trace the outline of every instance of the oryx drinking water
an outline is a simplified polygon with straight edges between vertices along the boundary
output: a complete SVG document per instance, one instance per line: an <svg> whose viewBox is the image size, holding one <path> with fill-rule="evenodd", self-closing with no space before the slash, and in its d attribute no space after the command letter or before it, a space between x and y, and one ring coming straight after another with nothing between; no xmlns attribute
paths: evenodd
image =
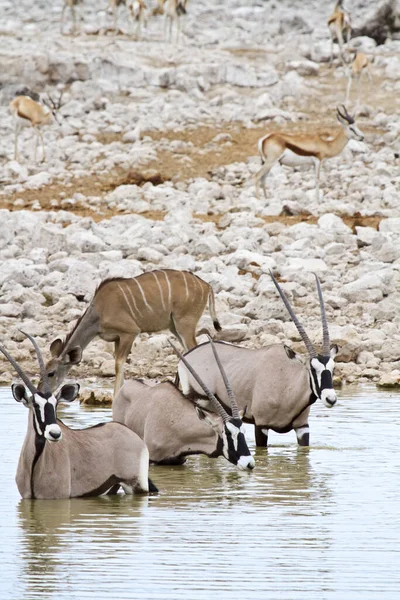
<svg viewBox="0 0 400 600"><path fill-rule="evenodd" d="M230 385L216 354L215 355L228 395L232 414L229 415L219 401L209 390L179 351L173 346L210 402L214 412L203 410L197 405L195 400L187 399L171 382L161 383L154 386L147 385L139 380L131 380L126 382L113 400L113 419L126 425L142 438L148 447L151 461L160 464L184 464L186 455L205 454L211 458L222 456L242 470L253 469L255 464L246 442L242 419Z"/></svg>
<svg viewBox="0 0 400 600"><path fill-rule="evenodd" d="M17 486L22 498L66 498L82 496L94 496L117 492L121 486L127 494L156 492L157 490L148 477L149 454L146 445L136 434L122 424L113 422L103 423L81 430L70 429L57 418L57 407L59 402L71 402L78 396L79 384L66 384L55 396L51 391L44 368L44 363L39 349L35 341L29 334L25 334L32 342L36 351L43 380L43 388L40 393L25 373L1 344L0 350L7 358L25 384L12 384L13 397L29 409L28 429L20 455L16 477Z"/></svg>
<svg viewBox="0 0 400 600"><path fill-rule="evenodd" d="M268 439L268 429L283 433L295 429L299 445L309 445L309 431L308 418L310 407L317 399L321 399L327 407L332 407L337 399L333 386L334 359L338 350L336 345L330 347L329 334L320 282L316 275L316 280L320 306L323 332L323 344L322 353L318 354L277 281L271 273L272 279L308 351L309 357L306 362L290 348L282 344L276 344L255 350L241 347L222 342L217 342L219 356L237 398L239 408L246 411L243 420L255 424L256 440L257 446L266 446ZM196 371L209 389L225 406L229 406L228 396L220 372L216 367L210 343L204 343L185 354L185 359ZM179 361L178 372L184 394L193 397L205 396L201 388L186 367L184 361ZM209 407L209 403L203 401L200 405Z"/></svg>
<svg viewBox="0 0 400 600"><path fill-rule="evenodd" d="M197 324L208 302L215 329L221 330L215 311L215 302L213 289L209 284L190 272L167 269L146 272L134 278L114 278L105 280L99 285L91 302L72 330L64 340L55 339L50 346L51 358L46 365L46 371L52 390L56 389L64 379L71 367L81 362L83 350L96 335L107 341L115 342L115 377L114 396L123 383L123 368L133 342L140 332L157 332L168 329L176 336L186 350L192 348L196 345L195 333Z"/></svg>

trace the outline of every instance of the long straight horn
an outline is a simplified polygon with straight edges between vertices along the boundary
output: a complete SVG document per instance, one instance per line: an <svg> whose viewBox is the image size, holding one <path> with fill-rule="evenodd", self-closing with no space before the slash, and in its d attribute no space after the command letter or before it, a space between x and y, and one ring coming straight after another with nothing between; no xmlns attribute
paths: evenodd
<svg viewBox="0 0 400 600"><path fill-rule="evenodd" d="M37 390L28 377L17 363L11 356L5 348L0 344L0 350L8 360L14 368L20 377L24 382L32 394L36 394Z"/></svg>
<svg viewBox="0 0 400 600"><path fill-rule="evenodd" d="M228 421L230 417L222 406L217 399L206 385L201 379L190 364L182 354L174 345L170 340L168 340L172 348L194 378L204 391L210 401L218 414L222 417L224 423Z"/></svg>
<svg viewBox="0 0 400 600"><path fill-rule="evenodd" d="M292 320L296 327L304 343L311 358L318 356L313 345L305 331L303 327L297 318L285 294L271 271L270 270L270 275L274 284L280 295L282 300L290 315Z"/></svg>
<svg viewBox="0 0 400 600"><path fill-rule="evenodd" d="M43 386L43 393L51 392L51 387L47 375L43 358L39 348L36 342L32 336L24 331L20 330L20 332L24 334L31 341L33 345L38 359L41 375L42 380L44 385Z"/></svg>
<svg viewBox="0 0 400 600"><path fill-rule="evenodd" d="M323 347L322 352L324 356L328 356L330 351L330 344L329 333L324 302L323 298L322 291L319 279L316 273L314 273L315 279L316 277L316 282L318 293L320 305L322 326L323 334Z"/></svg>
<svg viewBox="0 0 400 600"><path fill-rule="evenodd" d="M230 384L217 352L216 345L212 339L208 334L208 338L212 348L213 352L215 358L225 385L230 402L232 411L232 417L236 419L240 419L239 411L233 391Z"/></svg>

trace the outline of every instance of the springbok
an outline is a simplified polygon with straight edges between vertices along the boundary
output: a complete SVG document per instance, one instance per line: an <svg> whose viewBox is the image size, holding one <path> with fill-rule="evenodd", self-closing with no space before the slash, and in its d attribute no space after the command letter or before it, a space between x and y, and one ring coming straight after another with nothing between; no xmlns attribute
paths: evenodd
<svg viewBox="0 0 400 600"><path fill-rule="evenodd" d="M262 162L262 166L255 176L256 195L259 199L259 188L260 182L266 199L265 180L273 165L277 162L283 165L295 167L295 166L310 165L315 165L316 200L319 201L319 181L322 161L340 155L350 139L363 140L364 136L355 123L355 119L348 114L346 107L342 105L343 112L337 107L337 118L342 127L335 137L329 141L314 133L301 134L295 135L277 132L271 133L259 139L258 144L258 149Z"/></svg>
<svg viewBox="0 0 400 600"><path fill-rule="evenodd" d="M309 446L309 430L308 419L310 407L317 399L321 399L329 408L336 404L337 397L333 387L334 359L339 348L335 345L330 347L329 334L322 292L318 277L315 275L320 306L323 335L322 353L318 354L277 281L271 272L272 279L308 351L309 359L305 364L300 356L287 346L282 344L274 344L257 350L245 348L222 342L217 342L219 356L237 398L239 409L245 410L244 421L255 424L256 446L267 446L269 428L281 434L294 429L300 446ZM198 346L185 354L186 360L198 374L212 393L226 406L228 398L213 360L211 344L207 342ZM178 374L184 395L205 397L183 361L178 364ZM210 409L209 403L198 401L201 406Z"/></svg>
<svg viewBox="0 0 400 600"><path fill-rule="evenodd" d="M187 0L166 0L164 1L165 27L165 31L168 32L168 41L171 42L172 40L172 33L173 25L175 22L176 34L176 42L180 41L179 40L180 34L180 17L187 13L186 7L187 3Z"/></svg>
<svg viewBox="0 0 400 600"><path fill-rule="evenodd" d="M90 304L63 341L59 338L53 341L50 347L51 358L46 366L46 372L51 382L51 390L56 389L64 379L70 368L81 361L83 351L90 341L97 336L115 343L115 377L114 396L123 383L124 376L123 371L124 365L134 340L141 332L156 332L168 329L174 334L186 350L196 346L195 329L205 307L207 299L214 326L217 331L221 328L215 312L215 302L214 293L210 285L195 275L186 271L164 269L147 272L131 279L117 278L104 280L98 287Z"/></svg>
<svg viewBox="0 0 400 600"><path fill-rule="evenodd" d="M113 420L124 424L134 431L146 444L149 450L150 461L160 464L184 464L187 455L204 454L212 458L222 456L242 470L253 469L255 464L246 442L243 423L233 392L219 359L216 348L210 337L215 359L228 395L232 415L228 414L218 400L209 390L181 353L170 343L208 398L214 412L208 412L197 406L195 399L187 399L172 382L161 383L154 386L147 385L140 380L131 380L123 384L113 402Z"/></svg>
<svg viewBox="0 0 400 600"><path fill-rule="evenodd" d="M83 4L83 0L64 0L64 5L62 11L60 23L60 30L63 35L64 16L68 7L70 11L72 18L72 33L75 34L78 29L77 25L76 12L76 6L79 10L79 5Z"/></svg>
<svg viewBox="0 0 400 600"><path fill-rule="evenodd" d="M40 139L42 146L42 153L43 151L42 161L46 160L43 136L39 128L45 125L50 125L53 121L53 117L56 118L56 112L59 108L54 102L53 106L48 104L44 105L34 100L29 96L18 96L10 102L10 111L15 120L15 133L14 156L14 160L19 160L18 149L18 138L22 127L32 127L36 135L36 140L34 154L34 160L36 161L38 141Z"/></svg>
<svg viewBox="0 0 400 600"><path fill-rule="evenodd" d="M331 55L330 64L332 64L334 55L334 41L338 40L340 57L343 65L345 65L344 50L344 37L346 37L346 43L348 47L351 34L351 24L350 13L343 8L344 0L338 0L335 5L334 11L328 19L328 26L331 38Z"/></svg>
<svg viewBox="0 0 400 600"><path fill-rule="evenodd" d="M72 402L79 393L79 384L65 384L55 396L52 392L45 372L44 361L35 340L28 334L24 334L31 340L36 352L43 381L43 388L40 392L4 347L0 344L0 350L12 365L25 384L12 384L12 391L14 399L30 409L27 432L21 452L15 481L22 498L65 498L116 493L120 487L128 494L156 492L157 489L148 477L149 453L143 441L126 426L114 422L104 423L80 430L70 429L57 418L57 407L59 402Z"/></svg>
<svg viewBox="0 0 400 600"><path fill-rule="evenodd" d="M365 72L370 82L371 78L369 67L369 60L365 53L359 52L356 50L349 74L347 87L346 94L346 103L349 101L351 88L353 79L355 79L357 83L357 92L356 107L359 104L360 86L362 76Z"/></svg>
<svg viewBox="0 0 400 600"><path fill-rule="evenodd" d="M140 38L142 27L146 27L148 15L147 10L147 6L144 0L133 0L128 7L132 21L136 23L136 36Z"/></svg>

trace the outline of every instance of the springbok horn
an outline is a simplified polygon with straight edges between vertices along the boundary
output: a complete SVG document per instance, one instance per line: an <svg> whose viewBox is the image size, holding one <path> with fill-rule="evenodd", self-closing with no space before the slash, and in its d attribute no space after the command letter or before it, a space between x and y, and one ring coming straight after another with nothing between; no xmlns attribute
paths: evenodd
<svg viewBox="0 0 400 600"><path fill-rule="evenodd" d="M330 351L330 344L329 333L324 302L323 298L322 291L319 279L316 273L314 273L316 280L317 287L320 305L322 326L323 334L323 347L322 352L324 356L328 356Z"/></svg>
<svg viewBox="0 0 400 600"><path fill-rule="evenodd" d="M28 377L17 363L11 356L5 348L0 344L0 350L8 360L14 368L20 377L24 382L32 394L36 394L37 390Z"/></svg>
<svg viewBox="0 0 400 600"><path fill-rule="evenodd" d="M229 382L225 371L220 360L215 344L211 337L208 334L208 338L212 348L214 355L216 361L222 376L227 392L230 401L232 412L232 417L236 419L240 419L239 411L233 391Z"/></svg>
<svg viewBox="0 0 400 600"><path fill-rule="evenodd" d="M313 358L317 356L315 349L303 327L297 318L287 298L283 291L279 285L271 270L270 275L274 284L280 295L282 300L290 315L292 320L296 327L302 339L305 344L310 357Z"/></svg>
<svg viewBox="0 0 400 600"><path fill-rule="evenodd" d="M42 380L44 385L43 393L51 392L51 387L47 375L42 355L38 346L36 342L32 336L24 331L20 330L20 332L24 334L31 341L33 345L38 359L41 375Z"/></svg>
<svg viewBox="0 0 400 600"><path fill-rule="evenodd" d="M188 370L202 388L212 404L217 413L221 416L225 424L230 418L230 417L223 407L209 389L200 378L193 368L190 364L182 354L174 345L170 340L168 340L171 346L177 355L184 364Z"/></svg>

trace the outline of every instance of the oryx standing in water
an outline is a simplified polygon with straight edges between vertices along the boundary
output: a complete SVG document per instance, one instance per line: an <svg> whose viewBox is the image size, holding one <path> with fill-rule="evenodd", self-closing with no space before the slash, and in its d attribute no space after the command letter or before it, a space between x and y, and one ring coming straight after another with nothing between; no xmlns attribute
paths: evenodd
<svg viewBox="0 0 400 600"><path fill-rule="evenodd" d="M38 358L44 388L40 393L21 368L1 344L0 350L13 366L25 384L12 384L13 397L30 409L27 432L20 455L16 477L17 486L22 498L40 498L45 499L103 495L117 492L121 486L126 494L157 492L156 488L148 477L149 453L143 441L128 428L121 424L113 422L103 423L81 430L70 429L58 419L56 414L58 402L71 402L78 396L79 384L65 384L55 396L51 390L45 371L43 359L35 340L28 334L24 334L32 341Z"/></svg>
<svg viewBox="0 0 400 600"><path fill-rule="evenodd" d="M226 389L232 415L228 414L222 405L210 391L179 351L171 344L208 399L214 412L203 410L197 404L195 399L187 399L172 382L161 383L154 386L147 385L139 380L130 380L123 385L113 401L113 419L126 425L142 438L148 447L151 461L160 464L183 464L187 455L204 454L212 458L222 456L242 470L254 469L255 463L246 442L243 423L233 392L222 366L212 341L211 346Z"/></svg>
<svg viewBox="0 0 400 600"><path fill-rule="evenodd" d="M255 350L241 347L222 342L217 342L218 352L221 362L237 398L239 409L246 411L243 420L255 424L256 442L257 446L267 446L269 428L281 434L294 429L299 444L305 446L309 445L309 430L308 419L310 407L317 399L321 399L327 407L332 407L337 399L333 386L334 359L338 350L336 345L330 346L329 334L320 282L315 274L320 305L323 334L323 344L322 353L318 354L277 281L271 272L272 279L307 349L309 357L305 364L302 358L286 345L276 344ZM220 374L216 368L210 343L204 343L185 354L185 359L196 371L210 390L225 406L229 406L227 393ZM178 372L184 394L190 396L205 396L201 388L189 372L183 361L178 364ZM207 402L200 404L212 409Z"/></svg>
<svg viewBox="0 0 400 600"><path fill-rule="evenodd" d="M46 365L46 371L52 390L56 389L64 379L72 366L78 364L82 358L82 352L92 339L98 336L103 339L115 343L115 375L114 396L123 384L124 377L123 368L135 338L142 332L158 332L169 328L186 350L196 346L195 332L197 324L208 302L214 326L218 332L221 328L215 312L215 301L213 289L209 284L190 272L167 269L146 272L134 278L113 278L104 280L97 289L94 296L86 310L64 340L55 339L50 346L51 359Z"/></svg>

